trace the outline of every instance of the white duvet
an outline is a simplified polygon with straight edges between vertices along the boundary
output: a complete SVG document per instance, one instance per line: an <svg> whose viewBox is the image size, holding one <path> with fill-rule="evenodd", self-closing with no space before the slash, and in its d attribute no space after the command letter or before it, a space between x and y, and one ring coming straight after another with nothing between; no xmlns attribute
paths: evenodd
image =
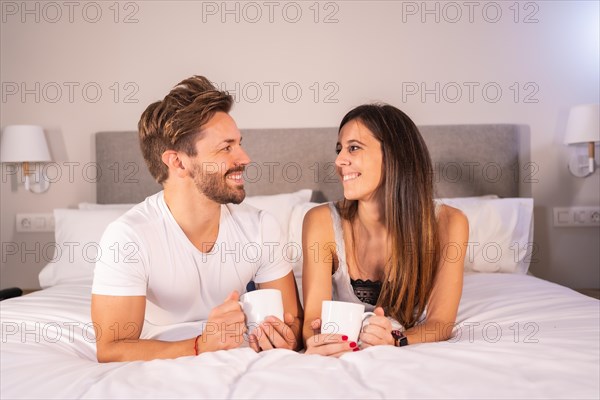
<svg viewBox="0 0 600 400"><path fill-rule="evenodd" d="M99 364L95 360L94 333L89 314L90 286L61 285L22 297L0 302L2 333L0 363L0 395L1 399L24 398L390 398L582 398L599 399L600 393L600 302L564 287L529 276L510 274L472 274L465 277L464 289L453 339L447 342L411 345L403 348L380 346L349 354L337 359L279 350L257 353L245 348L171 360ZM162 333L147 327L143 335L171 339L191 337L197 326L180 326Z"/></svg>

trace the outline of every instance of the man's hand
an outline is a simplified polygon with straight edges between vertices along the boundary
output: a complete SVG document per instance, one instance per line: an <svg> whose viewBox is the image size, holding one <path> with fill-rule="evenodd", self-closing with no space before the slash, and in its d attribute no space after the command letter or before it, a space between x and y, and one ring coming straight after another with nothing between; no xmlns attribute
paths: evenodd
<svg viewBox="0 0 600 400"><path fill-rule="evenodd" d="M321 319L316 319L311 322L311 327L316 334L306 340L306 344L307 348L305 354L317 354L327 356L339 357L346 353L360 350L357 346L356 342L348 342L348 336L337 334L320 334L321 323Z"/></svg>
<svg viewBox="0 0 600 400"><path fill-rule="evenodd" d="M247 329L245 325L245 316L238 302L239 298L239 293L234 291L225 299L224 303L214 308L209 315L205 328L201 336L197 339L198 353L210 351L233 349L239 347L244 341L243 335Z"/></svg>
<svg viewBox="0 0 600 400"><path fill-rule="evenodd" d="M269 316L255 329L250 332L249 339L250 347L256 351L267 350L275 348L281 348L293 350L297 348L298 342L291 326L297 321L291 313L284 313L284 322L274 316Z"/></svg>
<svg viewBox="0 0 600 400"><path fill-rule="evenodd" d="M380 306L374 309L375 316L368 318L368 325L364 326L360 335L359 338L361 342L361 348L365 348L376 345L394 345L394 340L391 333L392 329L392 325L389 319L385 317L384 311Z"/></svg>

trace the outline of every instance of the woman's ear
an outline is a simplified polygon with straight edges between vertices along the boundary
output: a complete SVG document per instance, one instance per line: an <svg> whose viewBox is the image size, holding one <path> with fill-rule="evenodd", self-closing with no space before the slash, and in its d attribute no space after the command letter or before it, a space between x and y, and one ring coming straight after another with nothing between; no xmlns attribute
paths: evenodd
<svg viewBox="0 0 600 400"><path fill-rule="evenodd" d="M168 167L170 175L173 174L179 177L183 177L187 175L187 170L178 152L173 150L167 150L162 154L161 158L164 164Z"/></svg>

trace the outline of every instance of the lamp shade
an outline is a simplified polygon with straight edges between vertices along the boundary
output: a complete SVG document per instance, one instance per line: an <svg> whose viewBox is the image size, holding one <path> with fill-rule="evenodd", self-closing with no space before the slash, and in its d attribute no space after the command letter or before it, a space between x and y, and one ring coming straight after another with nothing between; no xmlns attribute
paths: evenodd
<svg viewBox="0 0 600 400"><path fill-rule="evenodd" d="M12 162L47 162L51 161L48 145L42 127L33 125L12 125L4 128L1 138L0 151L0 161L5 163Z"/></svg>
<svg viewBox="0 0 600 400"><path fill-rule="evenodd" d="M600 142L600 104L586 104L572 107L569 114L565 138L565 144L570 144L590 142Z"/></svg>

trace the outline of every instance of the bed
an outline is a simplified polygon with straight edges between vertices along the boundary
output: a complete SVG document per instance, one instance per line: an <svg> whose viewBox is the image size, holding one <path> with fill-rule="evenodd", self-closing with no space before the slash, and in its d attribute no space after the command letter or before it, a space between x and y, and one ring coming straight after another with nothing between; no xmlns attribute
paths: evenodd
<svg viewBox="0 0 600 400"><path fill-rule="evenodd" d="M442 202L461 208L470 220L470 249L465 267L464 290L451 340L403 347L377 346L336 359L281 350L258 353L244 348L170 360L98 364L95 358L95 337L89 309L95 246L104 227L128 208L159 189L148 174L140 154L135 132L103 132L96 135L96 156L102 174L97 184L97 203L81 203L77 209L55 209L57 253L68 243L78 243L68 258L63 250L40 273L41 291L0 302L2 334L0 365L0 398L12 398L470 398L600 398L600 302L562 286L534 277L527 271L538 250L533 240L533 205L529 188L535 171L528 162L528 127L512 125L421 126L435 165L436 196ZM247 201L274 214L288 235L290 259L297 281L301 285L301 259L297 253L302 217L307 210L319 202L341 198L341 190L333 169L336 128L243 130L244 144L254 163L247 170ZM173 340L196 335L199 322L162 328L145 327L141 336Z"/></svg>

